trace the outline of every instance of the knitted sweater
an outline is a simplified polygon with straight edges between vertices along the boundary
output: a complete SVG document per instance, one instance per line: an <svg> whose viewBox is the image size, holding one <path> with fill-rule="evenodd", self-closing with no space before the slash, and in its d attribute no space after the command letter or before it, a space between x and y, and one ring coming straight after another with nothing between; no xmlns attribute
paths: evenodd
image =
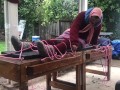
<svg viewBox="0 0 120 90"><path fill-rule="evenodd" d="M14 3L19 3L19 0L8 0L9 2Z"/></svg>
<svg viewBox="0 0 120 90"><path fill-rule="evenodd" d="M78 39L80 38L84 40L86 40L88 36L89 32L90 31L88 31L84 33L79 33L80 29L81 30L89 24L87 22L86 24L85 17L85 11L84 11L80 13L79 13L77 17L75 19L71 25L70 30L70 39L72 43L72 45L77 45L77 47L79 43ZM99 26L94 28L94 30L95 30L91 41L90 44L95 45L97 44L98 37L100 33L102 25L100 24Z"/></svg>

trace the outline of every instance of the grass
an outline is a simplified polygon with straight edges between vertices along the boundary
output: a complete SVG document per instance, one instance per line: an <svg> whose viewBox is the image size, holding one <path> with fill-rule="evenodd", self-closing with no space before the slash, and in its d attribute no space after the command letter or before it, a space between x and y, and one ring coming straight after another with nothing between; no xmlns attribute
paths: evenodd
<svg viewBox="0 0 120 90"><path fill-rule="evenodd" d="M0 54L1 52L1 51L5 51L5 42L4 41L0 41Z"/></svg>

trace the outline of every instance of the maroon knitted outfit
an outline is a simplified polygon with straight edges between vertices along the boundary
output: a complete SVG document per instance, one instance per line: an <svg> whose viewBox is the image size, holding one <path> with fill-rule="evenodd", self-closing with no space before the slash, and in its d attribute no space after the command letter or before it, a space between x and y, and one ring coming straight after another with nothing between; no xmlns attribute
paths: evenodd
<svg viewBox="0 0 120 90"><path fill-rule="evenodd" d="M72 45L76 45L79 46L79 43L78 38L80 38L84 40L86 40L88 36L89 32L90 31L88 31L84 33L79 33L80 29L81 30L88 25L85 21L85 11L78 14L78 15L71 25L70 30L70 40L72 44ZM58 44L57 40L46 40L49 44L53 45L57 45L55 46L63 53L67 50L65 49L69 49L70 47L70 43L68 39L66 39L64 40L59 43ZM100 32L101 30L101 25L99 25L99 26L94 28L94 30L95 30L91 41L90 44L95 45L97 44L97 40ZM66 47L67 44L67 48Z"/></svg>
<svg viewBox="0 0 120 90"><path fill-rule="evenodd" d="M80 29L81 30L88 25L85 21L85 12L80 12L82 13L79 13L75 20L73 22L70 28L70 39L73 45L78 45L78 38L80 38L86 40L88 36L89 32L90 31L88 31L84 33L79 33ZM95 45L97 44L97 40L101 30L102 25L100 25L97 27L93 29L95 30L91 41L90 44Z"/></svg>
<svg viewBox="0 0 120 90"><path fill-rule="evenodd" d="M19 3L19 0L8 0L9 2L14 3Z"/></svg>

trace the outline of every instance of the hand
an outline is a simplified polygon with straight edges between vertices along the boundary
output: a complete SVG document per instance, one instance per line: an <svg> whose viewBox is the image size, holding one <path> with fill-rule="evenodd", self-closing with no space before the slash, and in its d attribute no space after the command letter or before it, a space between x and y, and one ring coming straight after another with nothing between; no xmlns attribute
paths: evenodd
<svg viewBox="0 0 120 90"><path fill-rule="evenodd" d="M72 45L72 50L75 51L77 50L78 46L76 45Z"/></svg>

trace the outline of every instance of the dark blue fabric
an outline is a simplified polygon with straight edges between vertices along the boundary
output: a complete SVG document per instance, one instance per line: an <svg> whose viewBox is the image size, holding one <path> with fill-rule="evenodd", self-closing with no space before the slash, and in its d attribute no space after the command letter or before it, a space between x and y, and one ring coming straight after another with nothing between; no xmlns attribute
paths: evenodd
<svg viewBox="0 0 120 90"><path fill-rule="evenodd" d="M120 40L115 40L111 41L111 43L113 47L112 55L113 59L120 59Z"/></svg>
<svg viewBox="0 0 120 90"><path fill-rule="evenodd" d="M102 46L110 45L111 44L111 40L107 38L103 37L101 37L98 39L98 43L101 47Z"/></svg>
<svg viewBox="0 0 120 90"><path fill-rule="evenodd" d="M114 51L118 51L116 52L120 53L120 40L114 40L112 41L111 42L111 43L114 49Z"/></svg>
<svg viewBox="0 0 120 90"><path fill-rule="evenodd" d="M90 13L93 9L94 8L89 8L85 13L85 21L88 25L89 21L89 17Z"/></svg>

